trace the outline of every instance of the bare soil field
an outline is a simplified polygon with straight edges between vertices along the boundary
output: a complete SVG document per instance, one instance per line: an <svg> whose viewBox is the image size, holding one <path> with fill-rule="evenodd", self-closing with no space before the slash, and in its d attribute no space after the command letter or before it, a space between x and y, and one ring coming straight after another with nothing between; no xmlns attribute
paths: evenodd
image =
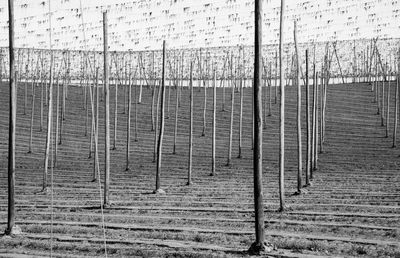
<svg viewBox="0 0 400 258"><path fill-rule="evenodd" d="M179 115L177 154L172 154L174 134L175 89L171 89L169 115L166 120L162 162L161 183L166 195L154 195L156 165L153 161L154 134L151 130L151 90L144 87L142 104L138 104L138 142L132 135L129 172L125 170L125 162L127 117L123 99L126 95L123 89L119 89L117 149L111 151L110 207L104 208L104 232L101 206L102 198L98 182L92 182L93 158L89 159L89 135L85 136L85 114L82 89L73 86L69 88L63 132L63 142L58 147L58 163L53 172L54 194L41 194L46 129L39 131L39 94L36 95L32 153L28 153L31 99L29 86L28 109L24 116L23 109L24 93L21 84L18 92L16 169L17 223L24 233L20 236L0 238L0 257L39 257L52 255L58 257L105 256L105 237L107 257L236 257L247 256L246 251L254 240L252 148L252 121L251 88L245 89L243 117L243 157L238 159L239 93L235 93L234 124L232 164L227 166L230 113L230 90L226 90L225 111L222 111L222 89L217 90L217 167L215 177L210 176L211 162L212 90L207 91L207 134L202 137L203 90L195 89L194 114L193 185L186 187L188 158L189 106L189 91L184 88ZM287 211L278 212L278 155L279 133L279 103L272 103L272 116L267 116L263 139L263 168L266 238L273 248L269 255L273 257L400 257L400 197L399 148L392 148L392 131L394 108L394 95L391 100L390 117L390 135L386 139L371 87L365 84L329 85L327 93L326 138L323 153L319 154L318 168L314 173L315 178L301 195L295 195L297 167L296 120L296 88L287 86L285 179ZM2 83L0 90L0 215L0 231L5 232L7 211L8 84ZM104 102L100 102L99 156L102 175L104 170ZM114 91L111 87L111 146L113 142ZM306 140L305 115L303 111L303 140ZM132 134L134 131L134 105L132 104Z"/></svg>

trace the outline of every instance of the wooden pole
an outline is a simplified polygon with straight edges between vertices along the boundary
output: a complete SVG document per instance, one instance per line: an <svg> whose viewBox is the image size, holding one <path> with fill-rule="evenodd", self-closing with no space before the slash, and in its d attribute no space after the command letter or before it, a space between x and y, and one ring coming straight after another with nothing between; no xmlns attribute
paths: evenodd
<svg viewBox="0 0 400 258"><path fill-rule="evenodd" d="M191 61L190 68L190 80L189 84L190 88L190 110L189 115L190 113L189 124L189 150L188 169L188 180L187 185L191 185L192 183L191 174L192 176L192 155L193 127L193 64Z"/></svg>
<svg viewBox="0 0 400 258"><path fill-rule="evenodd" d="M174 139L173 150L173 154L176 154L176 142L177 138L178 122L179 103L179 90L178 81L175 88L176 90L176 95L175 112L175 116L174 133ZM179 64L178 67L177 72L178 74L177 79L179 76Z"/></svg>
<svg viewBox="0 0 400 258"><path fill-rule="evenodd" d="M126 171L129 171L129 164L130 166L129 159L130 147L131 129L131 96L132 94L131 75L129 75L128 95L128 101L127 106L128 104L127 111L128 111L127 118L127 130L126 155ZM135 101L136 103L136 100Z"/></svg>
<svg viewBox="0 0 400 258"><path fill-rule="evenodd" d="M397 74L396 78L396 82L395 99L395 109L394 120L393 137L393 142L392 146L394 149L397 145L397 136L398 118L399 100L399 81L398 74Z"/></svg>
<svg viewBox="0 0 400 258"><path fill-rule="evenodd" d="M323 101L324 83L324 71L325 67L323 66L321 69L321 81L320 96L320 109L319 130L319 144L320 148L319 149L319 153L323 153L323 114Z"/></svg>
<svg viewBox="0 0 400 258"><path fill-rule="evenodd" d="M114 135L113 146L113 150L116 150L117 140L117 134L118 116L118 83L119 83L116 78L115 81L115 99L114 116ZM118 77L119 79L118 67L117 69Z"/></svg>
<svg viewBox="0 0 400 258"><path fill-rule="evenodd" d="M283 58L283 57L279 59L278 58L278 53L276 50L275 55L275 85L274 104L278 103L277 102L278 82L278 60L284 59Z"/></svg>
<svg viewBox="0 0 400 258"><path fill-rule="evenodd" d="M279 54L280 79L280 120L279 118L280 125L280 129L279 152L279 192L280 206L279 210L283 212L285 208L284 183L284 172L285 150L285 101L284 76L283 57L284 53L283 52L284 26L285 4L285 0L281 0L280 26L280 31Z"/></svg>
<svg viewBox="0 0 400 258"><path fill-rule="evenodd" d="M211 176L214 176L215 174L216 160L215 156L216 148L216 82L216 71L214 68L213 92L213 122L212 127L213 125L212 132L212 169Z"/></svg>
<svg viewBox="0 0 400 258"><path fill-rule="evenodd" d="M255 0L255 47L254 51L255 55L254 70L253 100L254 104L254 137L253 160L254 195L255 213L255 230L256 240L251 246L249 250L250 253L260 254L262 252L266 251L265 241L264 226L263 192L262 173L262 161L263 157L262 153L263 139L262 125L263 127L262 104L262 66L261 62L262 54L262 0Z"/></svg>
<svg viewBox="0 0 400 258"><path fill-rule="evenodd" d="M58 147L57 149L58 145L57 141L59 132L58 133L59 121L59 86L60 82L59 81L60 71L57 76L56 83L56 88L57 86L56 93L56 114L55 133L54 146L54 150L55 154L54 156L53 167L56 167L57 165Z"/></svg>
<svg viewBox="0 0 400 258"><path fill-rule="evenodd" d="M49 101L48 106L47 127L47 131L46 144L45 151L44 166L43 181L42 190L43 192L47 192L47 183L48 167L50 151L51 140L52 124L52 116L53 104L52 106L53 100L53 54L51 50L50 57L50 67L49 82L50 80L49 87Z"/></svg>
<svg viewBox="0 0 400 258"><path fill-rule="evenodd" d="M40 102L40 131L44 130L43 129L43 88L44 78L42 78L46 75L40 74L43 76L39 79L41 80L41 87L40 91L41 89ZM42 66L42 71L44 68L42 64Z"/></svg>
<svg viewBox="0 0 400 258"><path fill-rule="evenodd" d="M299 194L301 193L302 183L302 140L301 119L301 100L300 69L300 61L298 48L297 37L297 23L295 19L294 24L294 40L295 44L296 60L296 73L297 95L297 134L298 156L298 163L297 184L297 193Z"/></svg>
<svg viewBox="0 0 400 258"><path fill-rule="evenodd" d="M206 122L207 106L207 87L206 82L204 79L203 85L204 91L203 108L203 123L202 136L205 136L206 128ZM206 62L205 62L206 64L208 63Z"/></svg>
<svg viewBox="0 0 400 258"><path fill-rule="evenodd" d="M233 78L231 78L231 108L230 125L229 142L228 153L227 166L229 166L231 165L232 147L233 129L234 110L234 91Z"/></svg>
<svg viewBox="0 0 400 258"><path fill-rule="evenodd" d="M268 92L268 116L269 116L273 115L271 113L271 96L272 80L272 64L273 63L269 62L269 73L270 79L269 77Z"/></svg>
<svg viewBox="0 0 400 258"><path fill-rule="evenodd" d="M306 63L306 82L305 86L306 90L306 117L307 123L306 121L307 139L307 145L306 150L307 154L306 161L306 186L310 185L311 162L311 149L312 151L311 144L311 133L310 104L310 100L309 79L309 62L308 58L309 58L308 50L307 48L305 53Z"/></svg>
<svg viewBox="0 0 400 258"><path fill-rule="evenodd" d="M387 96L386 103L386 124L385 137L388 138L389 136L389 130L390 112L390 84L391 86L390 79L390 74L388 77L387 89L387 93L386 98Z"/></svg>
<svg viewBox="0 0 400 258"><path fill-rule="evenodd" d="M155 193L157 193L161 194L166 193L161 189L160 176L161 172L162 152L162 148L164 132L164 127L165 105L165 97L166 65L166 43L164 39L163 44L163 48L162 67L162 71L161 94L161 104L160 125L160 130L158 139L157 150L157 157L156 178L156 186Z"/></svg>
<svg viewBox="0 0 400 258"><path fill-rule="evenodd" d="M161 86L161 82L158 88L157 96L156 113L155 123L154 138L154 142L153 159L154 164L157 160L157 137L158 133L159 119L159 108L160 100Z"/></svg>
<svg viewBox="0 0 400 258"><path fill-rule="evenodd" d="M14 0L8 0L9 28L9 87L10 91L9 100L9 128L8 151L8 211L7 228L5 232L6 235L11 235L17 233L19 228L15 225L15 158L16 136L16 120L17 98L17 86L15 82L15 65L14 42Z"/></svg>
<svg viewBox="0 0 400 258"><path fill-rule="evenodd" d="M242 136L243 118L243 86L244 80L241 80L240 83L240 94L239 98L240 103L239 106L239 135L238 158L242 158Z"/></svg>
<svg viewBox="0 0 400 258"><path fill-rule="evenodd" d="M99 123L99 67L97 67L96 70L96 82L95 86L96 86L95 114L95 134L94 141L95 141L93 170L93 180L94 182L97 178L99 171L99 161L98 152L99 154L98 147L98 141L99 127L98 129Z"/></svg>
<svg viewBox="0 0 400 258"><path fill-rule="evenodd" d="M35 92L36 86L35 87L36 79L36 75L34 75L32 83L32 97L31 112L31 116L30 131L29 148L28 153L32 153L32 147L33 129L34 119L35 101L36 96ZM39 68L39 73L41 73L41 71Z"/></svg>
<svg viewBox="0 0 400 258"><path fill-rule="evenodd" d="M103 205L108 207L109 203L109 192L110 170L110 117L109 108L110 104L109 103L110 99L109 92L109 77L108 42L108 21L107 12L103 12L103 32L104 48L103 52L104 56L103 61L104 59L104 71L103 69L104 77L104 89L105 121L105 169L104 192L104 198Z"/></svg>

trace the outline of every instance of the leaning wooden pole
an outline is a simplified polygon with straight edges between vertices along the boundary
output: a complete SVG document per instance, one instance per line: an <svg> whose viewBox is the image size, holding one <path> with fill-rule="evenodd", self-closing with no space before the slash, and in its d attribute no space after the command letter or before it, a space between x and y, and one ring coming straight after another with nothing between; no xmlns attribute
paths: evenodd
<svg viewBox="0 0 400 258"><path fill-rule="evenodd" d="M105 168L104 191L104 198L103 205L105 206L109 205L109 192L110 170L110 124L109 126L110 120L110 115L109 110L110 106L109 87L109 77L108 42L108 25L107 12L103 12L103 34L104 48L103 52L104 58L103 57L104 63L104 68L103 73L104 79L103 84L104 82L104 94L105 116Z"/></svg>
<svg viewBox="0 0 400 258"><path fill-rule="evenodd" d="M262 158L263 160L262 150L263 134L262 129L263 125L262 106L262 65L261 61L262 55L262 0L255 0L255 28L254 71L253 97L254 107L254 137L253 160L254 195L255 213L255 230L256 240L251 246L249 250L251 253L260 254L260 252L266 251L265 241L264 226L263 190L262 175Z"/></svg>
<svg viewBox="0 0 400 258"><path fill-rule="evenodd" d="M34 118L35 102L36 94L35 96L35 91L36 85L35 87L36 79L36 75L33 76L32 87L32 96L31 113L30 130L29 147L28 153L32 153L32 146L33 130ZM40 69L39 72L40 74Z"/></svg>
<svg viewBox="0 0 400 258"><path fill-rule="evenodd" d="M9 128L8 151L8 212L7 227L5 233L7 235L11 235L18 232L18 228L15 224L15 157L16 135L16 119L17 97L17 89L14 76L15 76L15 67L14 44L14 0L8 0L9 26L9 85L10 92L9 99Z"/></svg>
<svg viewBox="0 0 400 258"><path fill-rule="evenodd" d="M284 78L283 55L284 55L283 50L283 43L284 35L283 35L285 8L285 0L281 0L280 26L280 32L279 53L279 57L280 79L280 120L279 118L280 126L279 151L279 192L280 206L279 210L283 211L285 207L284 184L284 172L285 150L285 135L284 137L285 129L285 97Z"/></svg>
<svg viewBox="0 0 400 258"><path fill-rule="evenodd" d="M298 162L297 183L297 193L299 194L301 193L302 183L302 140L301 119L301 95L300 74L300 62L298 46L297 37L297 23L298 22L294 21L294 36L296 60L296 74L297 96L297 135L298 157Z"/></svg>
<svg viewBox="0 0 400 258"><path fill-rule="evenodd" d="M44 167L42 191L45 192L47 191L47 184L48 167L50 151L51 140L52 126L52 120L53 114L52 116L53 106L52 104L53 100L53 54L51 51L50 56L50 67L49 82L50 80L49 87L49 99L48 106L47 127L47 133L45 150Z"/></svg>
<svg viewBox="0 0 400 258"><path fill-rule="evenodd" d="M311 161L311 129L310 108L310 102L309 81L309 65L308 54L308 50L307 48L305 56L306 60L306 86L305 84L306 92L306 116L307 142L306 153L307 151L306 162L306 186L310 186L310 181Z"/></svg>
<svg viewBox="0 0 400 258"><path fill-rule="evenodd" d="M155 193L165 193L161 188L161 181L160 177L161 171L162 153L162 149L164 132L164 127L165 105L165 96L166 66L166 43L164 39L163 44L162 70L161 93L161 102L160 123L160 129L158 138L157 151L157 156L156 177L156 186Z"/></svg>
<svg viewBox="0 0 400 258"><path fill-rule="evenodd" d="M228 153L227 166L231 166L232 148L233 128L234 112L234 93L233 76L231 79L231 106L230 123L229 140Z"/></svg>

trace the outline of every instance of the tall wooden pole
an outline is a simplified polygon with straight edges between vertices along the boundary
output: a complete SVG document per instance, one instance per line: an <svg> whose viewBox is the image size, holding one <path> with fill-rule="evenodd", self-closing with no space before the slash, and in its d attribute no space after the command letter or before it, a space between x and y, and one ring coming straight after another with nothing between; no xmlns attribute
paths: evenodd
<svg viewBox="0 0 400 258"><path fill-rule="evenodd" d="M306 86L305 84L306 92L306 117L307 123L306 121L307 133L307 146L306 150L307 154L306 161L306 186L310 185L310 181L311 161L311 132L310 111L310 103L309 98L310 100L309 83L309 66L308 53L308 49L306 49L306 55L305 53L306 63Z"/></svg>
<svg viewBox="0 0 400 258"><path fill-rule="evenodd" d="M104 206L109 205L109 192L110 170L110 124L109 126L110 121L109 104L110 100L109 93L109 77L108 42L108 25L107 12L103 12L103 32L104 48L103 52L104 56L103 61L104 59L104 71L103 69L104 77L104 89L105 121L105 169L104 192L104 200L103 202Z"/></svg>
<svg viewBox="0 0 400 258"><path fill-rule="evenodd" d="M262 107L262 65L261 61L262 57L262 0L255 0L255 29L254 70L253 98L254 106L254 137L253 160L254 195L255 213L255 230L256 240L251 246L249 250L251 253L260 254L260 252L266 251L265 241L264 226L263 194L262 171L262 163L263 155L262 151L263 135L262 128L263 124Z"/></svg>
<svg viewBox="0 0 400 258"><path fill-rule="evenodd" d="M279 118L280 125L280 129L279 152L279 192L280 206L279 210L283 211L285 207L284 184L284 172L285 150L285 101L284 75L283 58L283 52L284 26L285 4L285 0L281 0L280 26L280 31L279 54L280 79L280 120Z"/></svg>
<svg viewBox="0 0 400 258"><path fill-rule="evenodd" d="M161 94L161 104L160 125L160 130L158 139L157 150L157 157L156 178L156 186L155 193L166 193L161 189L160 180L161 167L162 157L162 150L163 140L164 130L165 98L165 83L166 77L165 79L166 69L166 43L164 39L163 44L163 50L162 67L162 71Z"/></svg>
<svg viewBox="0 0 400 258"><path fill-rule="evenodd" d="M215 157L216 147L216 82L216 70L214 70L213 90L213 120L212 127L213 125L212 132L212 169L211 176L214 176L215 174L216 161Z"/></svg>
<svg viewBox="0 0 400 258"><path fill-rule="evenodd" d="M239 102L239 135L238 154L238 158L242 158L242 139L243 115L243 84L245 80L245 79L240 81L239 89L240 91Z"/></svg>
<svg viewBox="0 0 400 258"><path fill-rule="evenodd" d="M189 124L189 150L188 169L188 180L187 185L191 185L192 183L191 174L192 176L192 148L193 128L193 73L193 63L191 63L190 66L190 80L189 84L190 88L190 108L189 115L190 113Z"/></svg>
<svg viewBox="0 0 400 258"><path fill-rule="evenodd" d="M175 89L176 89L176 94L175 111L175 115L174 132L174 139L173 150L173 154L176 154L176 143L177 135L178 125L178 121L179 103L179 90L178 81L177 81ZM178 74L177 79L179 75L179 63L178 61L178 65L177 74Z"/></svg>
<svg viewBox="0 0 400 258"><path fill-rule="evenodd" d="M9 22L9 79L10 77L9 84L10 93L9 98L9 128L8 151L8 213L7 228L5 232L6 235L11 235L17 232L17 227L15 224L15 158L16 134L16 119L17 97L17 89L14 76L15 76L15 67L14 44L14 0L8 0Z"/></svg>
<svg viewBox="0 0 400 258"><path fill-rule="evenodd" d="M48 104L47 128L46 146L45 149L44 167L43 180L42 191L45 192L47 191L47 181L48 167L50 151L51 140L52 126L52 120L53 114L52 116L53 104L52 106L53 97L53 54L51 50L50 57L50 67L49 82L50 80L49 87L49 96L50 98Z"/></svg>
<svg viewBox="0 0 400 258"><path fill-rule="evenodd" d="M395 109L394 120L393 137L393 142L392 146L393 148L396 147L397 141L397 136L398 118L399 100L399 80L398 75L397 73L396 80L395 98Z"/></svg>
<svg viewBox="0 0 400 258"><path fill-rule="evenodd" d="M129 171L129 164L130 166L129 159L130 147L131 129L131 96L132 94L131 75L129 75L128 95L128 104L127 110L128 108L127 121L127 134L126 153L126 171ZM135 102L137 101L136 99ZM135 87L136 89L136 86Z"/></svg>
<svg viewBox="0 0 400 258"><path fill-rule="evenodd" d="M386 122L385 137L388 138L389 136L389 130L390 112L390 84L391 86L390 79L390 73L388 77L387 88L387 93L386 98L387 96L386 103Z"/></svg>
<svg viewBox="0 0 400 258"><path fill-rule="evenodd" d="M301 119L301 95L300 74L300 61L298 48L297 37L297 23L298 22L294 21L294 40L295 44L296 60L296 74L297 96L297 134L298 156L298 163L297 184L297 193L301 194L302 182L302 140Z"/></svg>

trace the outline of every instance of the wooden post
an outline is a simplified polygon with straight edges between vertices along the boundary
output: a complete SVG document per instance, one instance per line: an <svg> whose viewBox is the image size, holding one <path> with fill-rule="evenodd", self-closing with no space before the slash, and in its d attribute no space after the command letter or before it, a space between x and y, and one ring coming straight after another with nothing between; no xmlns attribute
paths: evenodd
<svg viewBox="0 0 400 258"><path fill-rule="evenodd" d="M323 76L321 75L317 72L316 75L316 83L315 102L315 107L316 105L315 114L315 122L316 120L315 127L315 143L314 152L315 150L314 156L315 154L314 163L315 161L313 169L314 171L317 170L318 166L318 153L319 153L318 149L319 143L318 145L319 135L319 92L320 92L319 85L318 80L319 82L319 77L321 77L321 81Z"/></svg>
<svg viewBox="0 0 400 258"><path fill-rule="evenodd" d="M175 112L175 116L174 133L174 139L173 150L173 154L176 154L176 142L177 138L178 122L179 103L179 91L178 80L175 88L176 90L176 95ZM178 74L177 79L179 76L179 64L178 67L177 72Z"/></svg>
<svg viewBox="0 0 400 258"><path fill-rule="evenodd" d="M152 126L151 131L154 131L155 130L155 126L154 111L155 100L156 96L155 97L156 93L156 82L154 79L154 84L152 88L152 96L151 113L151 122Z"/></svg>
<svg viewBox="0 0 400 258"><path fill-rule="evenodd" d="M130 166L129 159L130 146L131 130L131 96L132 94L131 75L129 75L128 94L128 101L127 106L128 104L127 110L128 108L127 121L127 130L126 155L126 171L129 171L129 164ZM135 87L136 89L136 86ZM136 103L136 100L135 101Z"/></svg>
<svg viewBox="0 0 400 258"><path fill-rule="evenodd" d="M164 130L164 124L165 102L165 96L166 64L166 43L164 39L163 44L163 50L162 67L162 71L161 94L161 104L160 125L160 129L157 147L157 157L156 178L156 188L154 192L155 193L162 194L166 193L161 189L160 180L161 167L162 155L162 149Z"/></svg>
<svg viewBox="0 0 400 258"><path fill-rule="evenodd" d="M397 145L397 136L398 118L399 100L399 79L397 74L396 78L396 82L395 99L395 109L394 120L393 137L393 143L392 147L395 148ZM398 71L396 72L398 73Z"/></svg>
<svg viewBox="0 0 400 258"><path fill-rule="evenodd" d="M203 123L202 136L205 136L206 128L206 119L207 103L207 89L206 82L204 79L203 84L204 92L203 109ZM205 62L206 64L208 63L206 62ZM207 68L208 70L208 67Z"/></svg>
<svg viewBox="0 0 400 258"><path fill-rule="evenodd" d="M212 169L211 176L214 176L215 174L216 160L215 156L216 148L216 82L216 69L214 69L213 91L213 115L212 142Z"/></svg>
<svg viewBox="0 0 400 258"><path fill-rule="evenodd" d="M118 83L119 83L117 79L115 79L115 99L114 116L114 135L113 146L113 150L116 150L117 140L117 133L118 115ZM118 67L116 72L118 73ZM119 73L118 76L119 78Z"/></svg>
<svg viewBox="0 0 400 258"><path fill-rule="evenodd" d="M296 57L296 74L297 96L297 134L298 156L298 163L297 184L297 193L299 194L301 193L302 183L302 140L301 119L301 100L300 69L300 61L298 48L297 37L297 23L295 19L294 24L294 37Z"/></svg>
<svg viewBox="0 0 400 258"><path fill-rule="evenodd" d="M7 235L12 235L20 232L20 228L15 225L15 158L16 136L16 120L17 98L17 88L14 77L15 75L14 36L14 0L8 0L9 26L9 87L10 91L9 102L9 128L8 151L8 210L7 227L5 233Z"/></svg>
<svg viewBox="0 0 400 258"><path fill-rule="evenodd" d="M281 59L278 59L278 53L276 50L275 55L275 85L274 104L278 103L277 102L278 80L278 60L283 60L283 56Z"/></svg>
<svg viewBox="0 0 400 258"><path fill-rule="evenodd" d="M161 86L161 82L158 88L157 96L156 113L155 124L154 137L154 141L153 158L153 159L154 164L157 160L157 137L158 133L159 117L159 108L160 100ZM156 79L155 83L157 81Z"/></svg>
<svg viewBox="0 0 400 258"><path fill-rule="evenodd" d="M285 208L284 183L284 172L285 150L285 99L284 76L283 57L284 53L283 52L284 26L285 4L285 0L281 0L280 26L280 31L279 54L280 79L280 120L279 118L280 125L280 129L279 152L279 190L280 206L279 210L283 212Z"/></svg>
<svg viewBox="0 0 400 258"><path fill-rule="evenodd" d="M386 100L386 122L385 137L388 138L389 136L389 130L390 112L390 79L390 73L388 77L388 82Z"/></svg>
<svg viewBox="0 0 400 258"><path fill-rule="evenodd" d="M382 82L382 89L381 93L382 91L381 100L381 126L384 126L385 110L385 81L383 77Z"/></svg>
<svg viewBox="0 0 400 258"><path fill-rule="evenodd" d="M319 130L319 137L320 137L319 142L320 150L319 148L319 153L323 153L323 114L323 101L324 83L324 71L325 67L323 66L321 69L321 81L320 96L320 109Z"/></svg>
<svg viewBox="0 0 400 258"><path fill-rule="evenodd" d="M43 88L44 78L43 74L41 74L43 76L40 79L41 83L41 87L40 91L41 89L40 102L40 131L44 130L43 129ZM42 66L42 71L44 68L42 64Z"/></svg>
<svg viewBox="0 0 400 258"><path fill-rule="evenodd" d="M56 114L55 133L54 146L54 150L55 154L54 156L53 167L55 167L57 166L58 146L57 142L59 131L58 133L59 121L59 82L60 71L57 76L56 83L56 88L57 86L56 93Z"/></svg>
<svg viewBox="0 0 400 258"><path fill-rule="evenodd" d="M239 106L239 136L238 153L238 158L242 158L242 138L243 116L243 84L245 80L241 80L240 83L239 87L240 92L239 101L240 101Z"/></svg>
<svg viewBox="0 0 400 258"><path fill-rule="evenodd" d="M307 133L307 145L306 150L307 154L306 161L306 186L309 186L310 184L311 161L311 132L310 111L310 104L309 79L309 65L308 54L308 50L307 48L305 53L306 63L306 83L305 87L306 91L306 117L307 123L306 121Z"/></svg>
<svg viewBox="0 0 400 258"><path fill-rule="evenodd" d="M103 44L104 50L103 52L104 56L104 71L103 69L104 77L104 88L105 120L105 169L104 192L104 198L103 205L108 207L109 203L109 192L110 170L110 122L109 103L110 99L109 94L109 77L108 42L108 25L107 12L103 12L103 34L104 46Z"/></svg>
<svg viewBox="0 0 400 258"><path fill-rule="evenodd" d="M99 122L99 67L97 67L96 70L96 82L95 87L96 85L96 91L95 96L96 94L95 107L95 135L94 139L95 143L94 154L93 173L93 181L94 181L99 177L101 176L97 173L99 173L99 169L98 144L98 140L99 128L98 130Z"/></svg>
<svg viewBox="0 0 400 258"><path fill-rule="evenodd" d="M234 110L234 91L233 78L231 78L231 108L230 125L229 142L228 153L227 166L230 166L231 164L232 143L233 133L233 128Z"/></svg>
<svg viewBox="0 0 400 258"><path fill-rule="evenodd" d="M50 67L49 82L50 80L49 89L49 101L48 106L47 127L47 131L46 144L45 151L44 166L43 181L42 190L43 192L47 192L47 184L48 166L50 151L51 140L52 126L52 117L53 117L52 113L53 107L52 103L53 99L53 54L51 50L50 57Z"/></svg>
<svg viewBox="0 0 400 258"><path fill-rule="evenodd" d="M193 64L191 61L190 68L190 80L189 84L190 88L190 110L189 115L190 113L189 126L189 150L188 169L188 180L187 185L191 185L192 183L191 174L192 176L192 148L193 128Z"/></svg>
<svg viewBox="0 0 400 258"><path fill-rule="evenodd" d="M272 80L272 62L269 62L269 74L270 78L269 76L268 92L268 116L269 116L273 115L271 113L271 96Z"/></svg>
<svg viewBox="0 0 400 258"><path fill-rule="evenodd" d="M254 137L253 160L254 195L255 213L255 230L256 240L251 246L249 250L250 253L257 254L267 251L267 247L265 246L264 221L263 194L262 171L262 161L263 157L262 152L263 138L262 125L263 127L262 104L262 66L261 62L262 54L262 0L255 0L255 43L254 56L255 60L254 65L254 80L253 91L254 113Z"/></svg>
<svg viewBox="0 0 400 258"><path fill-rule="evenodd" d="M311 128L312 126L311 138L312 136L311 143L311 161L310 176L310 180L313 179L313 175L315 160L315 151L316 143L315 145L316 137L316 92L317 80L317 76L315 67L315 63L314 61L313 68L313 95L312 102L313 100L312 107L312 123Z"/></svg>

